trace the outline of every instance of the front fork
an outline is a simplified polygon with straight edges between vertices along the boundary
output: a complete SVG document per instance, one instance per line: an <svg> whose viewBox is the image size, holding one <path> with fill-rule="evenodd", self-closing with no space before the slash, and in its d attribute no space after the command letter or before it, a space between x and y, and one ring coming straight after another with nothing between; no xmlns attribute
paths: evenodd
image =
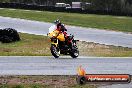
<svg viewBox="0 0 132 88"><path fill-rule="evenodd" d="M58 47L58 39L51 39L51 45L55 45L55 47Z"/></svg>
<svg viewBox="0 0 132 88"><path fill-rule="evenodd" d="M58 44L58 39L54 40L51 39L51 45L54 45L56 48L59 54L60 54L60 52Z"/></svg>

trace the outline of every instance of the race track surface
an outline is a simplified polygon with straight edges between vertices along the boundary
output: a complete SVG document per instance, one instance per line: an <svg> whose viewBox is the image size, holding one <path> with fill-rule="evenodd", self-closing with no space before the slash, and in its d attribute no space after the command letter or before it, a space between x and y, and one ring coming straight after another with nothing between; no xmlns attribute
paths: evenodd
<svg viewBox="0 0 132 88"><path fill-rule="evenodd" d="M111 57L107 58L97 57L80 57L76 59L72 59L71 57L67 56L60 57L59 59L56 59L52 57L34 57L30 56L30 57L11 56L9 57L0 57L0 75L76 75L77 73L77 69L81 64L86 71L86 73L91 74L131 74L132 76L132 57L128 58L116 58ZM132 34L125 34L127 33L109 31L94 29L93 31L93 28L86 28L71 26L67 26L68 31L69 35L70 33L75 35L75 38L84 41L93 42L102 44L120 46L132 48ZM41 22L14 18L4 17L0 17L0 28L6 28L10 27L15 29L19 31L20 32L33 34L42 35L46 35L48 32L48 28L53 24L49 23ZM132 83L128 84L120 84L114 85L102 86L99 88L132 88Z"/></svg>
<svg viewBox="0 0 132 88"><path fill-rule="evenodd" d="M75 38L83 41L93 42L102 44L111 45L127 47L132 48L132 34L128 34L121 32L117 32L111 31L101 30L90 28L86 28L71 26L66 26L68 30L69 35L70 33L75 35ZM6 28L10 27L15 29L19 31L20 32L35 34L40 35L46 35L48 32L48 28L53 24L49 23L34 21L27 20L15 18L4 17L0 17L0 28Z"/></svg>
<svg viewBox="0 0 132 88"><path fill-rule="evenodd" d="M52 57L36 57L28 56L24 57L16 56L12 56L8 57L0 57L0 75L75 75L77 74L77 70L80 65L86 70L86 73L91 74L132 74L132 58L116 58L108 57L110 58L96 57L80 57L76 59L74 59L68 56L62 56L58 59L56 59Z"/></svg>

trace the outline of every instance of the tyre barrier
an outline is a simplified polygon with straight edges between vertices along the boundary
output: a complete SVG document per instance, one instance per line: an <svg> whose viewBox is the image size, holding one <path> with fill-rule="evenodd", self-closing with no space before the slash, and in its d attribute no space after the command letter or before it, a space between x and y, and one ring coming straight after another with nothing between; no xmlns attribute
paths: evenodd
<svg viewBox="0 0 132 88"><path fill-rule="evenodd" d="M20 41L20 37L18 33L15 29L10 28L6 28L4 29L0 29L0 41L3 43L8 43L18 41Z"/></svg>

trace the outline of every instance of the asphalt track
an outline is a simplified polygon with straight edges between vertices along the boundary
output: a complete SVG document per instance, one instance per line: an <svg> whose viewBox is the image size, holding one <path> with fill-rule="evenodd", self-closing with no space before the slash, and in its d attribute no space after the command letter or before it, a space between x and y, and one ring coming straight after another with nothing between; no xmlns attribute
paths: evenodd
<svg viewBox="0 0 132 88"><path fill-rule="evenodd" d="M77 68L81 65L85 70L87 74L132 74L132 57L130 58L121 58L117 57L113 58L107 57L108 58L98 57L80 57L76 59L72 59L71 57L66 56L61 57L58 59L56 59L52 57L36 57L28 56L24 57L18 56L11 56L9 57L0 57L0 75L76 75L77 73ZM101 86L98 88L132 88L132 83L128 84L120 84L108 85L106 83L104 87L101 83Z"/></svg>
<svg viewBox="0 0 132 88"><path fill-rule="evenodd" d="M9 57L4 56L0 57L0 76L7 75L75 75L77 74L77 70L80 65L83 67L87 74L132 74L132 57L130 58L119 58L119 57L114 58L110 57L105 58L101 57L81 57L74 59L70 58L72 57L65 56L58 58L60 59L56 59L54 58L49 56L49 57L37 57L28 56L24 57L18 56L11 56ZM102 85L98 88L132 88L132 83L128 84L119 84L109 85L105 84L105 86L101 84Z"/></svg>
<svg viewBox="0 0 132 88"><path fill-rule="evenodd" d="M111 31L101 30L90 28L86 28L71 26L66 26L68 30L68 33L74 34L76 39L84 41L93 42L102 44L111 45L127 47L132 48L132 34L129 34L121 32L117 32ZM0 28L7 28L9 27L14 28L20 32L28 33L33 34L42 35L46 35L48 32L48 28L52 25L54 24L49 23L34 21L27 20L15 18L5 17L1 17L0 15Z"/></svg>
<svg viewBox="0 0 132 88"><path fill-rule="evenodd" d="M87 73L94 74L131 74L132 76L132 58L116 58L110 57L112 58L92 57L80 57L76 59L72 59L71 57L61 57L58 59L56 59L52 57L16 57L10 56L12 57L0 57L0 75L76 75L77 73L77 69L81 64L84 69L85 69ZM120 46L132 48L132 34L125 34L127 33L108 31L95 29L95 30L90 29L92 28L84 28L71 26L67 26L68 30L68 32L74 34L76 39L103 44L110 45ZM33 34L42 35L46 35L48 31L48 28L52 25L51 23L47 23L35 21L26 20L22 19L11 18L7 17L0 17L0 28L7 28L9 27L17 29L20 32L28 33ZM128 84L124 85L118 84L120 85L111 85L100 87L101 88L132 88L132 84L126 85Z"/></svg>
<svg viewBox="0 0 132 88"><path fill-rule="evenodd" d="M76 75L77 73L77 69L81 64L84 69L85 69L87 73L92 74L132 74L132 57L130 58L115 58L109 57L105 58L99 57L80 57L76 59L74 59L68 56L62 56L58 59L56 59L52 57L42 57L44 56L38 57L34 57L30 56L28 57L12 56L10 57L0 57L0 75Z"/></svg>

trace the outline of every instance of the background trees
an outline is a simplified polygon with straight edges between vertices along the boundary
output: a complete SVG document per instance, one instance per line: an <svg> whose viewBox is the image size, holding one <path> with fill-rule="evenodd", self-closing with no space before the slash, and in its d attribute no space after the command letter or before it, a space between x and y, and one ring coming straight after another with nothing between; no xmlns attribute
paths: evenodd
<svg viewBox="0 0 132 88"><path fill-rule="evenodd" d="M94 11L110 12L125 13L125 14L130 13L132 13L132 0L0 0L0 2L12 2L23 3L27 4L42 5L51 6L55 5L55 3L59 2L63 3L61 2L65 3L70 4L73 2L87 2L92 4L89 6L83 6L85 7L89 7L85 9L88 9ZM84 5L83 3L82 5Z"/></svg>

